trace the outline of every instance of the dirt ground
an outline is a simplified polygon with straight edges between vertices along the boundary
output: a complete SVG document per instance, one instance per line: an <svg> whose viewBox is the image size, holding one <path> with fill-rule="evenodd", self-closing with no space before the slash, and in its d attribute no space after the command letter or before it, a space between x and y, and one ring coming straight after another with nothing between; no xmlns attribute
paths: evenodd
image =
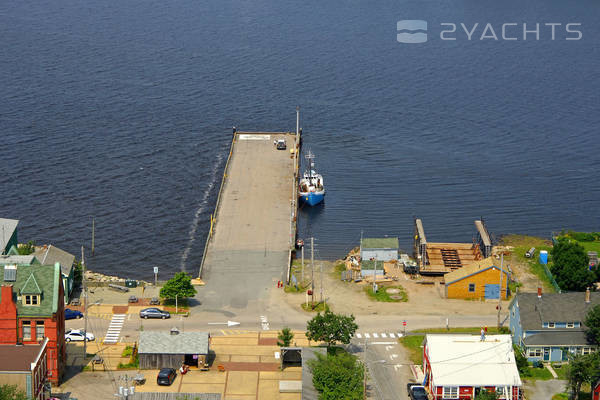
<svg viewBox="0 0 600 400"><path fill-rule="evenodd" d="M497 300L487 301L480 301L449 299L444 298L444 285L440 283L443 277L432 277L413 279L402 271L398 272L398 281L380 284L380 287L401 285L406 290L408 297L408 302L379 302L371 299L365 292L366 282L357 283L341 281L339 273L334 271L335 263L323 261L323 294L332 311L357 315L390 315L414 312L420 315L482 315L496 313ZM290 306L298 308L301 303L305 301L305 293L289 293L285 296L285 300ZM320 300L320 273L315 272L315 300ZM433 284L427 284L417 283L424 281L433 282Z"/></svg>

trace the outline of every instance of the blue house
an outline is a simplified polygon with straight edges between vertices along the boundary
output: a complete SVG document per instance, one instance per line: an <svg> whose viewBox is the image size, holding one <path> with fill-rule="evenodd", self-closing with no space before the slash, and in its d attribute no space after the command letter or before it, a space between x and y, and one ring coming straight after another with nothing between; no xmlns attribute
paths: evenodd
<svg viewBox="0 0 600 400"><path fill-rule="evenodd" d="M600 304L600 293L582 292L542 294L541 290L536 293L518 293L509 305L510 328L512 333L513 343L521 347L529 361L541 361L556 362L567 361L569 354L586 354L596 351L596 346L588 342L585 333L585 326L583 322L588 311L596 305Z"/></svg>

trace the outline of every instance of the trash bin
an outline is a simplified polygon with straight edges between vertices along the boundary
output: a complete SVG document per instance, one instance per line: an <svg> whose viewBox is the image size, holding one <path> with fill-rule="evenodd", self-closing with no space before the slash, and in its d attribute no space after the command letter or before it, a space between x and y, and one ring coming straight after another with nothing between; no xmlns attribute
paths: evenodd
<svg viewBox="0 0 600 400"><path fill-rule="evenodd" d="M136 288L138 284L136 280L127 279L125 282L125 286L129 288Z"/></svg>

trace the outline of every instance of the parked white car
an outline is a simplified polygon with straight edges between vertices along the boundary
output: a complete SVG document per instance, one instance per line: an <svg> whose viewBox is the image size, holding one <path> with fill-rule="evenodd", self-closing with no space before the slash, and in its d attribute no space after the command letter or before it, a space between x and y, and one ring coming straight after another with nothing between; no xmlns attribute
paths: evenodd
<svg viewBox="0 0 600 400"><path fill-rule="evenodd" d="M65 334L65 339L67 342L74 341L84 341L84 332L83 330L68 330ZM85 332L85 337L87 341L91 341L95 340L95 338L93 334L88 332L86 334Z"/></svg>

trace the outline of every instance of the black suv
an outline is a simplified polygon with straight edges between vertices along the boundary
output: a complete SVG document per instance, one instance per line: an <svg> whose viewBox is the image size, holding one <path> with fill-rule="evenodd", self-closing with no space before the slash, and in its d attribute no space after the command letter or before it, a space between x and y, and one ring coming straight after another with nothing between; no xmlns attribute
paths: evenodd
<svg viewBox="0 0 600 400"><path fill-rule="evenodd" d="M175 369L171 368L162 368L159 372L157 378L157 383L158 385L169 386L172 384L175 379L177 375Z"/></svg>

